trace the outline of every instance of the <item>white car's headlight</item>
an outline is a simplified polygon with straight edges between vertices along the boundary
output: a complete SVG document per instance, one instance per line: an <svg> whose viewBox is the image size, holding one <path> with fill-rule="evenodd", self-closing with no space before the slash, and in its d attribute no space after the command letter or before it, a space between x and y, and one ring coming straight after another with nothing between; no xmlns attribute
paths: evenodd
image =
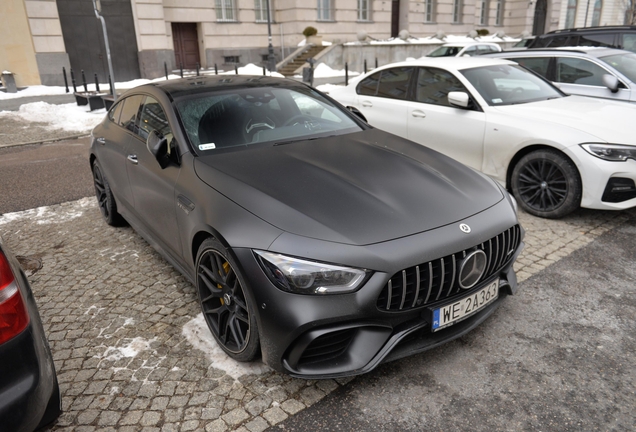
<svg viewBox="0 0 636 432"><path fill-rule="evenodd" d="M604 144L588 143L586 144L581 144L582 148L592 155L607 161L625 161L630 158L636 160L636 146L612 144Z"/></svg>
<svg viewBox="0 0 636 432"><path fill-rule="evenodd" d="M264 251L254 250L255 255L269 279L279 288L285 291L303 294L336 294L353 292L359 288L370 272L366 270L346 267L294 258L279 254Z"/></svg>

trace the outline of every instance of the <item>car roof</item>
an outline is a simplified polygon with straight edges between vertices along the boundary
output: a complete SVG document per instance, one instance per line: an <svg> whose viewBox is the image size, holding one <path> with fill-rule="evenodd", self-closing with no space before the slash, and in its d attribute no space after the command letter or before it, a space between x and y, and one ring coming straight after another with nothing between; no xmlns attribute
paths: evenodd
<svg viewBox="0 0 636 432"><path fill-rule="evenodd" d="M232 89L270 87L293 88L306 87L306 85L297 81L291 79L254 75L209 75L159 81L135 88L140 90L147 86L152 87L164 92L174 99L192 94L205 93Z"/></svg>
<svg viewBox="0 0 636 432"><path fill-rule="evenodd" d="M484 56L501 57L506 57L506 55L519 56L537 56L549 54L584 54L592 57L599 58L614 54L629 54L631 51L605 47L557 47L553 48L533 48L520 50L516 49L506 50L500 53L492 53L484 54Z"/></svg>
<svg viewBox="0 0 636 432"><path fill-rule="evenodd" d="M423 57L419 59L386 65L392 67L397 65L404 66L422 66L441 67L458 70L483 66L488 66L500 64L517 64L513 62L505 59L479 56L475 56L473 57Z"/></svg>
<svg viewBox="0 0 636 432"><path fill-rule="evenodd" d="M447 47L464 47L476 45L498 45L495 43L490 42L472 41L463 41L465 42L459 41L461 42L451 42L443 44L442 46Z"/></svg>
<svg viewBox="0 0 636 432"><path fill-rule="evenodd" d="M555 30L544 34L539 36L540 37L551 35L569 33L573 33L590 32L594 33L601 32L619 32L623 31L628 30L636 31L636 26L630 25L625 26L609 26L587 27L579 28L563 29Z"/></svg>

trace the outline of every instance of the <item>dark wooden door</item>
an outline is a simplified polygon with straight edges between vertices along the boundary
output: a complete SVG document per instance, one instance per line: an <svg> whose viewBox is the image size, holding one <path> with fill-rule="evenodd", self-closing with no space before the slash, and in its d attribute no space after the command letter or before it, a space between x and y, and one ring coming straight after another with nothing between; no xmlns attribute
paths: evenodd
<svg viewBox="0 0 636 432"><path fill-rule="evenodd" d="M57 0L57 6L66 50L69 56L71 67L75 72L79 82L80 70L85 70L87 81L93 82L93 76L96 72L101 83L106 83L109 72L101 22L96 18L91 1L83 0ZM102 14L106 23L115 80L120 82L140 78L136 38L130 0L101 0Z"/></svg>
<svg viewBox="0 0 636 432"><path fill-rule="evenodd" d="M178 68L181 64L185 69L194 69L200 63L199 48L196 23L172 23L172 28L176 65Z"/></svg>

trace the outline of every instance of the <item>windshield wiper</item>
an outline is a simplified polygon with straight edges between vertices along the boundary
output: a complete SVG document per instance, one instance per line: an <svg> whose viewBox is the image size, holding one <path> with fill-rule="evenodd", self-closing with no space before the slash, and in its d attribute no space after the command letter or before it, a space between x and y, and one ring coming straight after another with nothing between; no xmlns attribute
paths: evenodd
<svg viewBox="0 0 636 432"><path fill-rule="evenodd" d="M331 134L333 135L322 136L307 138L301 138L284 141L281 141L274 143L274 146L284 145L293 143L301 141L310 141L325 138L336 136L336 134Z"/></svg>

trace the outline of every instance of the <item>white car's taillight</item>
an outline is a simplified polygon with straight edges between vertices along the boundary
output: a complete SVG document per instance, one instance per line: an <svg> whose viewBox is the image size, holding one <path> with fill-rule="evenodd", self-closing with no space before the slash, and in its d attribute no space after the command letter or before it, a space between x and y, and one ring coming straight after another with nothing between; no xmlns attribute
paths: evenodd
<svg viewBox="0 0 636 432"><path fill-rule="evenodd" d="M4 343L21 333L27 326L29 322L29 317L21 294L15 280L15 276L12 271L5 255L0 251L0 344Z"/></svg>

